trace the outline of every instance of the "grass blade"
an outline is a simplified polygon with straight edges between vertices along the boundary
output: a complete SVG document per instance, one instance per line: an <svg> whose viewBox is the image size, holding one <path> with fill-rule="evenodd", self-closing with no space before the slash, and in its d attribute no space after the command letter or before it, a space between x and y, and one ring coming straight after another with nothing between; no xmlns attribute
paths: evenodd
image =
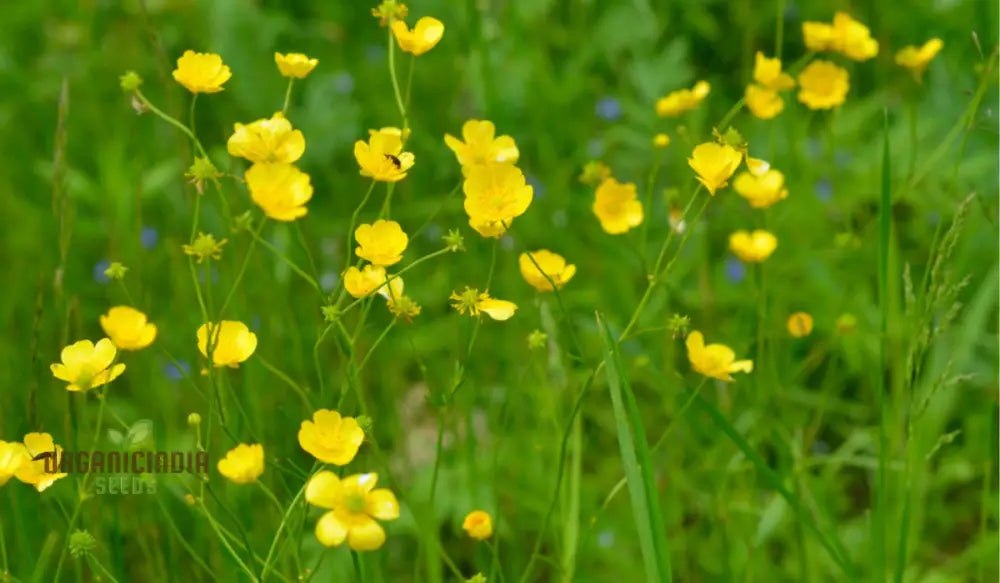
<svg viewBox="0 0 1000 583"><path fill-rule="evenodd" d="M887 327L889 306L888 293L888 267L891 223L891 170L888 114L886 110L884 119L883 159L879 219L878 262L878 292L880 311L880 341L879 358L880 366L877 371L875 398L878 417L878 466L875 489L873 490L871 532L874 558L874 568L880 581L884 581L887 567L886 556L886 529L885 525L886 511L886 468L889 464L887 447L885 398L886 384Z"/></svg>
<svg viewBox="0 0 1000 583"><path fill-rule="evenodd" d="M614 412L620 450L647 578L650 583L672 581L665 529L652 473L651 457L637 405L621 366L616 342L606 324L598 313L598 325L603 334L605 349L605 369Z"/></svg>
<svg viewBox="0 0 1000 583"><path fill-rule="evenodd" d="M719 410L698 394L695 398L695 404L712 419L715 424L743 453L754 466L766 484L784 498L797 517L817 538L843 572L847 580L853 581L857 579L854 567L840 542L820 529L813 517L809 514L796 496L785 486L781 478L764 460L722 414Z"/></svg>

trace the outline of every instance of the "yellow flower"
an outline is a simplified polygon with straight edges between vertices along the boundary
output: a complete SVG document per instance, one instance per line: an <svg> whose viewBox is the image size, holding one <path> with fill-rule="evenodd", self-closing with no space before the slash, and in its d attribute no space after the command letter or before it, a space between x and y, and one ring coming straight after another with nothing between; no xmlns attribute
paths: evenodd
<svg viewBox="0 0 1000 583"><path fill-rule="evenodd" d="M777 91L765 88L755 84L747 85L744 98L747 107L754 116L760 119L771 119L777 116L784 108L784 101Z"/></svg>
<svg viewBox="0 0 1000 583"><path fill-rule="evenodd" d="M227 452L226 456L218 462L218 472L235 484L245 484L255 481L263 473L265 464L263 447L259 444L241 444Z"/></svg>
<svg viewBox="0 0 1000 583"><path fill-rule="evenodd" d="M750 373L753 369L753 360L747 360L736 361L734 351L727 346L720 344L705 345L703 336L700 331L693 331L686 337L686 343L688 358L694 371L705 376L725 381L732 381L731 373L738 372Z"/></svg>
<svg viewBox="0 0 1000 583"><path fill-rule="evenodd" d="M849 58L858 61L865 61L877 55L878 49L878 42L871 38L870 31L866 26L854 20L847 13L837 12L834 17L832 25L818 22L804 22L802 27L805 44L808 49L815 52L832 51L840 52Z"/></svg>
<svg viewBox="0 0 1000 583"><path fill-rule="evenodd" d="M67 476L68 474L58 472L58 467L62 461L63 449L54 443L52 436L47 433L27 433L24 438L23 446L26 459L15 473L15 477L22 482L34 486L38 492L42 492L50 486L57 480ZM50 469L57 469L55 473L46 472L46 466ZM50 456L39 457L43 454L50 454ZM53 454L56 459L51 459Z"/></svg>
<svg viewBox="0 0 1000 583"><path fill-rule="evenodd" d="M234 124L234 133L227 142L227 149L230 155L244 158L254 163L280 162L293 163L303 156L305 148L305 140L301 131L293 129L292 125L281 112L277 112L270 119L264 118L245 125L240 123Z"/></svg>
<svg viewBox="0 0 1000 583"><path fill-rule="evenodd" d="M174 79L192 93L217 93L223 90L222 86L231 78L231 71L223 62L220 55L212 53L197 53L188 49L177 61L177 67L172 74Z"/></svg>
<svg viewBox="0 0 1000 583"><path fill-rule="evenodd" d="M346 540L351 550L366 551L376 550L382 546L385 540L385 532L376 520L383 521L396 520L399 516L399 504L394 494L389 489L374 489L378 478L376 473L351 475L342 479L330 471L320 471L311 478L306 486L305 496L308 503L329 510L317 522L315 532L318 541L326 547L339 546Z"/></svg>
<svg viewBox="0 0 1000 583"><path fill-rule="evenodd" d="M210 333L214 346L212 358L215 367L229 366L236 369L239 364L245 361L255 352L257 345L257 337L243 322L223 320L217 327L215 323L206 323L199 327L196 333L199 350L203 356L208 357L208 342Z"/></svg>
<svg viewBox="0 0 1000 583"><path fill-rule="evenodd" d="M643 217L643 209L642 204L637 198L636 185L632 183L620 183L613 178L607 178L597 188L595 194L595 200L592 206L592 210L599 220L603 230L610 234L622 234L642 223Z"/></svg>
<svg viewBox="0 0 1000 583"><path fill-rule="evenodd" d="M122 363L112 365L117 352L114 343L108 338L103 338L95 344L88 340L83 340L67 346L61 351L61 363L50 364L51 373L58 379L68 382L67 390L75 392L88 390L111 382L125 371L126 365Z"/></svg>
<svg viewBox="0 0 1000 583"><path fill-rule="evenodd" d="M849 89L849 76L847 70L840 67L831 62L822 60L816 60L809 64L798 76L800 88L798 99L809 108L814 110L823 109L830 109L844 103Z"/></svg>
<svg viewBox="0 0 1000 583"><path fill-rule="evenodd" d="M777 246L777 238L768 231L756 230L751 233L740 229L729 236L729 246L731 251L744 262L764 262L773 252Z"/></svg>
<svg viewBox="0 0 1000 583"><path fill-rule="evenodd" d="M157 329L155 325L147 321L147 316L140 311L128 306L117 306L111 308L106 315L100 317L101 327L116 347L125 350L140 350L150 345L156 337Z"/></svg>
<svg viewBox="0 0 1000 583"><path fill-rule="evenodd" d="M466 167L463 189L465 195L464 208L470 219L470 225L485 236L499 236L505 229L502 223L509 227L512 220L525 212L533 199L533 187L527 184L524 176L520 169L510 163L496 165L478 165ZM488 235L484 234L484 227L488 232L497 234Z"/></svg>
<svg viewBox="0 0 1000 583"><path fill-rule="evenodd" d="M576 265L568 264L562 256L544 249L529 253L522 253L519 257L519 266L522 276L526 282L540 292L553 291L553 283L556 289L561 289L576 273Z"/></svg>
<svg viewBox="0 0 1000 583"><path fill-rule="evenodd" d="M449 134L445 134L444 139L446 144L455 154L460 165L465 166L480 164L507 163L516 163L519 158L519 151L513 138L507 135L495 136L495 126L491 121L471 119L465 122L462 128L462 135L464 142Z"/></svg>
<svg viewBox="0 0 1000 583"><path fill-rule="evenodd" d="M669 146L671 142L669 135L663 133L659 133L653 136L653 143L654 147L662 149Z"/></svg>
<svg viewBox="0 0 1000 583"><path fill-rule="evenodd" d="M312 198L313 192L310 176L291 164L283 163L258 163L251 166L244 175L253 202L259 206L269 218L289 223L307 214L308 210L305 205Z"/></svg>
<svg viewBox="0 0 1000 583"><path fill-rule="evenodd" d="M788 193L784 183L785 179L783 174L779 170L769 169L758 176L748 172L742 172L735 178L733 186L737 193L748 201L753 208L766 208L787 197Z"/></svg>
<svg viewBox="0 0 1000 583"><path fill-rule="evenodd" d="M918 83L922 81L922 76L927 67L930 62L943 47L943 43L939 38L934 38L924 43L921 47L911 46L905 47L898 52L895 57L896 64L909 69Z"/></svg>
<svg viewBox="0 0 1000 583"><path fill-rule="evenodd" d="M482 510L475 510L467 514L463 522L462 527L466 532L470 538L481 541L490 538L493 532L492 520L490 514Z"/></svg>
<svg viewBox="0 0 1000 583"><path fill-rule="evenodd" d="M384 267L392 265L400 261L408 243L408 237L397 222L389 220L380 219L371 224L362 224L355 231L354 236L359 245L356 249L357 256L370 262L376 266Z"/></svg>
<svg viewBox="0 0 1000 583"><path fill-rule="evenodd" d="M356 267L352 266L347 269L343 276L345 289L353 298L361 298L369 295L384 285L387 277L384 268L378 266L367 264L360 270Z"/></svg>
<svg viewBox="0 0 1000 583"><path fill-rule="evenodd" d="M758 51L755 55L755 64L753 74L753 79L756 83L765 88L774 91L780 91L792 89L796 84L791 76L786 73L782 72L782 64L780 58L767 58L762 52Z"/></svg>
<svg viewBox="0 0 1000 583"><path fill-rule="evenodd" d="M27 451L22 443L14 442L8 442L0 440L0 486L4 485L13 477L23 464L30 461Z"/></svg>
<svg viewBox="0 0 1000 583"><path fill-rule="evenodd" d="M274 55L275 62L282 76L293 78L302 79L309 75L318 63L317 59L309 57L301 53L291 53L283 54L276 52Z"/></svg>
<svg viewBox="0 0 1000 583"><path fill-rule="evenodd" d="M790 335L797 338L808 336L811 332L813 328L813 319L810 314L803 312L796 312L789 316L787 323L787 328Z"/></svg>
<svg viewBox="0 0 1000 583"><path fill-rule="evenodd" d="M411 31L403 20L394 20L391 25L392 31L401 49L416 56L424 54L435 46L443 36L444 26L442 22L432 17L421 17Z"/></svg>
<svg viewBox="0 0 1000 583"><path fill-rule="evenodd" d="M192 244L185 244L181 247L186 255L197 257L197 263L200 264L206 259L220 260L224 245L229 239L222 239L217 241L212 234L199 233Z"/></svg>
<svg viewBox="0 0 1000 583"><path fill-rule="evenodd" d="M764 175L770 168L770 163L761 159L751 157L747 155L745 159L747 167L752 175L759 177Z"/></svg>
<svg viewBox="0 0 1000 583"><path fill-rule="evenodd" d="M714 142L706 142L695 147L691 156L688 160L689 166L696 172L698 180L704 185L712 196L717 190L726 186L729 180L741 163L743 156L739 151L728 145L719 144Z"/></svg>
<svg viewBox="0 0 1000 583"><path fill-rule="evenodd" d="M302 422L298 435L298 442L303 449L321 462L342 466L347 464L354 459L364 439L364 433L356 419L349 417L343 417L336 411L324 409L318 409L313 415L312 420L306 420Z"/></svg>
<svg viewBox="0 0 1000 583"><path fill-rule="evenodd" d="M456 291L451 294L449 299L454 301L453 308L461 314L468 312L470 316L475 317L481 313L485 313L494 320L503 321L512 317L517 309L517 305L509 301L492 298L487 291L480 293L477 289L466 287L464 291L460 293Z"/></svg>
<svg viewBox="0 0 1000 583"><path fill-rule="evenodd" d="M386 128L370 134L369 141L358 140L355 144L354 155L360 167L360 175L370 177L377 181L394 182L402 180L413 165L415 159L412 153L402 151L402 139L401 132L395 128Z"/></svg>
<svg viewBox="0 0 1000 583"><path fill-rule="evenodd" d="M710 84L706 81L699 81L690 89L680 89L670 93L656 102L656 111L658 115L662 117L667 116L671 117L679 115L693 109L707 96L710 91Z"/></svg>
<svg viewBox="0 0 1000 583"><path fill-rule="evenodd" d="M409 322L421 312L421 306L408 296L404 295L398 295L387 298L387 306L392 314L397 318L401 318Z"/></svg>

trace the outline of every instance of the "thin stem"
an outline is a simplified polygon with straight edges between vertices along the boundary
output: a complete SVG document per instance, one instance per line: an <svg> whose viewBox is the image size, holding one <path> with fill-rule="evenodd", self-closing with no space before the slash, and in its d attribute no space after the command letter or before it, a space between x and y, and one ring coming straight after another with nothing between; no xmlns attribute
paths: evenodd
<svg viewBox="0 0 1000 583"><path fill-rule="evenodd" d="M267 221L267 216L264 214L253 233L253 237L245 255L244 260L238 273L218 313L218 319L222 320L226 309L235 295L238 288L246 272L257 241Z"/></svg>
<svg viewBox="0 0 1000 583"><path fill-rule="evenodd" d="M96 570L103 574L103 576L113 583L119 583L117 579L110 573L96 557L92 555L87 555L88 564L90 565L92 569Z"/></svg>
<svg viewBox="0 0 1000 583"><path fill-rule="evenodd" d="M396 73L395 62L395 44L393 36L392 27L388 26L388 65L394 94L398 109L402 119L402 129L404 132L409 128L406 108L402 98Z"/></svg>
<svg viewBox="0 0 1000 583"><path fill-rule="evenodd" d="M383 330L369 349L366 354L357 367L357 372L361 371L377 347L387 335L398 320L394 318Z"/></svg>
<svg viewBox="0 0 1000 583"><path fill-rule="evenodd" d="M141 91L137 89L134 94L146 108L153 113L168 123L181 131L190 138L195 145L202 157L208 158L207 154L200 142L195 135L192 130L176 119L156 107L143 95Z"/></svg>
<svg viewBox="0 0 1000 583"><path fill-rule="evenodd" d="M290 76L286 91L283 105L282 110L282 115L288 114L287 113L290 103L291 96L295 78Z"/></svg>
<svg viewBox="0 0 1000 583"><path fill-rule="evenodd" d="M271 567L272 560L277 549L278 542L283 531L284 531L290 517L304 493L309 479L307 479L288 506L276 531L263 565L260 578L264 581Z"/></svg>
<svg viewBox="0 0 1000 583"><path fill-rule="evenodd" d="M257 242L263 246L280 259L294 271L298 275L307 282L322 295L323 293L321 286L308 274L294 263L289 258L270 243L258 235L257 233L251 232L252 235Z"/></svg>
<svg viewBox="0 0 1000 583"><path fill-rule="evenodd" d="M245 563L220 530L220 527L208 509L203 500L199 499L199 503L203 511L211 526L224 546L238 565L250 578L255 583L260 581L249 567Z"/></svg>
<svg viewBox="0 0 1000 583"><path fill-rule="evenodd" d="M307 392L303 389L290 377L259 354L257 354L255 359L259 362L269 371L294 390L294 391L302 400L307 410L312 411L313 407L308 397Z"/></svg>
<svg viewBox="0 0 1000 583"><path fill-rule="evenodd" d="M9 567L6 543L4 531L4 526L2 520L3 516L0 512L0 575L9 575Z"/></svg>

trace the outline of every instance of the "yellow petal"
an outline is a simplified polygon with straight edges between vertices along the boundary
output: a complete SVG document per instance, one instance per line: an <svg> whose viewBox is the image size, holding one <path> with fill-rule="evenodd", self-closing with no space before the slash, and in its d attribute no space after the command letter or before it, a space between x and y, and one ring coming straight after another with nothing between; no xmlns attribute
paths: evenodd
<svg viewBox="0 0 1000 583"><path fill-rule="evenodd" d="M324 470L317 473L310 479L306 486L305 498L308 503L318 507L330 509L335 507L340 499L341 485L341 481L334 472Z"/></svg>
<svg viewBox="0 0 1000 583"><path fill-rule="evenodd" d="M385 540L385 533L382 527L373 519L367 516L360 517L351 525L348 537L348 543L351 549L359 551L367 551L376 550L382 546Z"/></svg>
<svg viewBox="0 0 1000 583"><path fill-rule="evenodd" d="M347 537L348 533L346 525L339 520L335 512L331 511L324 514L317 523L315 533L319 542L325 546L330 547L340 546Z"/></svg>
<svg viewBox="0 0 1000 583"><path fill-rule="evenodd" d="M399 518L399 504L394 494L388 489L381 488L371 491L366 497L366 505L365 512L370 515L380 520L393 520Z"/></svg>

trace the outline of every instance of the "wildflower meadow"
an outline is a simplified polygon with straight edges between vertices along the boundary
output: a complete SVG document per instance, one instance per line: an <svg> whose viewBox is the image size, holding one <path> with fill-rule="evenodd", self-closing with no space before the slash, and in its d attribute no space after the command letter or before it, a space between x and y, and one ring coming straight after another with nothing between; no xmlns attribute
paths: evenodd
<svg viewBox="0 0 1000 583"><path fill-rule="evenodd" d="M8 2L0 20L0 212L4 282L0 296L0 583L166 582L860 582L897 583L996 582L998 570L998 5L992 1L707 0L702 2L580 0L360 1L126 0L119 2Z"/></svg>

